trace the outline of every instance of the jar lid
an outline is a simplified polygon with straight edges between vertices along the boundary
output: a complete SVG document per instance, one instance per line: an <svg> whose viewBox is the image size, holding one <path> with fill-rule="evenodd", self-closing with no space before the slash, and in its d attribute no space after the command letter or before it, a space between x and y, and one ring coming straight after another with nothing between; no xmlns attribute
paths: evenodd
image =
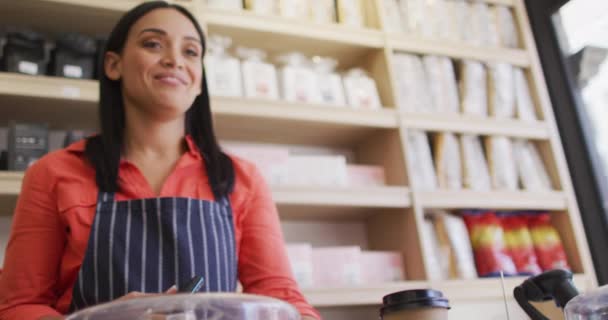
<svg viewBox="0 0 608 320"><path fill-rule="evenodd" d="M449 303L448 299L443 296L442 292L430 289L419 289L415 290L410 290L402 291L390 294L383 297L383 306L381 309L381 316L394 312L408 309L425 308L439 308L450 309Z"/></svg>

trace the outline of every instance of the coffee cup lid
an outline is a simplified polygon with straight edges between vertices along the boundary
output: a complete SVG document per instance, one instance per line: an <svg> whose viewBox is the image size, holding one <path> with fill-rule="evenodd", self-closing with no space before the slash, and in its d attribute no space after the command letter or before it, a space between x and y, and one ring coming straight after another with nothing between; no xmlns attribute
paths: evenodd
<svg viewBox="0 0 608 320"><path fill-rule="evenodd" d="M440 291L429 289L419 289L417 290L409 290L392 293L383 297L383 306L381 310L381 316L390 313L408 309L425 308L439 308L450 309L449 302Z"/></svg>

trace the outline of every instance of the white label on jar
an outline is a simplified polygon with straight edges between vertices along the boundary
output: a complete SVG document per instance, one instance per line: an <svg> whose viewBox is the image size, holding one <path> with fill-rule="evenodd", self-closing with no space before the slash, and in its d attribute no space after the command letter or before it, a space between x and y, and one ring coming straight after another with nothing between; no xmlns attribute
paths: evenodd
<svg viewBox="0 0 608 320"><path fill-rule="evenodd" d="M70 65L65 65L63 68L63 72L64 76L72 78L82 78L83 72L82 68L80 66Z"/></svg>
<svg viewBox="0 0 608 320"><path fill-rule="evenodd" d="M67 98L79 98L81 97L81 93L80 88L72 86L63 86L61 89L62 93L61 91L62 96L66 97Z"/></svg>
<svg viewBox="0 0 608 320"><path fill-rule="evenodd" d="M37 75L38 73L38 64L32 62L26 61L20 61L18 65L18 68L19 72L32 75Z"/></svg>

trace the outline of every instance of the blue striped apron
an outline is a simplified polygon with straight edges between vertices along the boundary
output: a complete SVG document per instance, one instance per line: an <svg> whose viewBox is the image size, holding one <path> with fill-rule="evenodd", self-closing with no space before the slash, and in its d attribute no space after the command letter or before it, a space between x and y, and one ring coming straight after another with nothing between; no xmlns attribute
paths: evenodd
<svg viewBox="0 0 608 320"><path fill-rule="evenodd" d="M237 278L237 262L233 218L229 200L225 197L216 202L186 198L156 198L121 201L115 201L113 193L101 192L98 197L97 207L84 259L74 286L71 311L113 300L133 291L152 293L164 292L174 285L181 287L196 275L204 276L204 285L202 291L213 292L236 292Z"/></svg>

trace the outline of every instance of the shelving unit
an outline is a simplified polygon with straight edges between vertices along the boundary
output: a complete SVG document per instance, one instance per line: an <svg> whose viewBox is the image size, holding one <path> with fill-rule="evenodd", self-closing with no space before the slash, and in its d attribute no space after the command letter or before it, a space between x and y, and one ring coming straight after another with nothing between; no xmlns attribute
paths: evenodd
<svg viewBox="0 0 608 320"><path fill-rule="evenodd" d="M586 290L596 285L593 267L542 72L522 0L481 0L487 3L510 6L515 13L523 45L521 49L488 48L436 41L386 32L383 27L383 0L367 0L367 27L358 29L336 25L323 25L255 14L206 8L197 0L176 0L175 3L184 4L199 16L207 33L230 36L235 44L268 50L272 63L278 54L297 50L309 55L323 55L339 59L341 71L361 66L376 80L384 109L376 111L236 98L212 97L211 104L217 133L220 139L264 143L298 144L352 149L357 163L383 165L387 175L387 187L343 188L272 187L272 192L283 221L326 223L354 222L363 224L370 249L393 250L403 253L408 281L351 288L305 289L304 293L312 304L321 308L337 308L359 306L377 307L383 295L400 290L429 287L441 290L448 296L458 316L450 319L472 319L457 310L475 310L477 314L489 316L498 314L488 306L503 302L498 279L454 280L442 282L426 281L430 269L423 253L428 249L422 239L422 221L427 210L448 209L544 210L551 212L553 222L561 236L579 289ZM541 120L533 122L476 117L461 115L405 113L395 109L396 95L394 75L390 67L394 52L443 55L456 59L470 59L486 62L504 62L525 68ZM461 134L496 135L534 140L538 144L556 191L532 192L418 190L411 180L413 168L406 160L409 151L404 134L409 129L437 132L449 131ZM96 104L99 94L97 82L0 73L0 127L10 120L45 122L56 129L93 128L96 124ZM0 14L3 23L30 26L53 34L75 30L92 35L107 33L123 12L142 0L22 0L7 2ZM9 209L19 194L23 173L0 172L0 207ZM512 288L522 282L524 278L510 278L505 280L509 301L513 305Z"/></svg>
<svg viewBox="0 0 608 320"><path fill-rule="evenodd" d="M325 25L310 23L304 21L296 23L292 20L275 16L264 16L249 12L237 12L212 8L207 8L202 15L202 19L207 25L209 33L216 33L229 36L239 45L258 47L263 46L269 37L273 37L272 43L281 43L281 47L291 48L295 50L305 50L310 54L326 55L342 57L370 49L379 49L384 47L384 36L381 31L368 28L355 29L339 25ZM312 42L316 44L314 48L305 49ZM276 50L281 48L275 46Z"/></svg>
<svg viewBox="0 0 608 320"><path fill-rule="evenodd" d="M516 66L525 67L530 66L530 58L525 50L517 49L491 48L478 47L464 44L453 44L408 36L391 34L388 38L388 45L397 51L401 51L422 54L446 56L457 59L468 59L486 62L505 62Z"/></svg>
<svg viewBox="0 0 608 320"><path fill-rule="evenodd" d="M279 205L323 205L341 207L391 208L407 208L410 206L407 188L401 187L378 187L356 188L333 188L289 187L278 187L272 190L274 199Z"/></svg>
<svg viewBox="0 0 608 320"><path fill-rule="evenodd" d="M451 132L467 134L486 135L496 135L537 140L544 140L549 138L550 134L548 125L542 121L537 121L529 122L511 119L499 119L466 115L456 115L442 114L438 115L432 114L418 114L405 113L401 115L401 121L402 127L410 129L417 129L426 131Z"/></svg>
<svg viewBox="0 0 608 320"><path fill-rule="evenodd" d="M478 208L502 210L527 210L531 209L540 210L565 210L567 207L567 198L563 192L551 191L544 192L502 191L478 192L465 190L467 191L444 191L422 192L415 192L413 196L419 204L425 208L440 209L457 209Z"/></svg>
<svg viewBox="0 0 608 320"><path fill-rule="evenodd" d="M480 295L489 300L496 299L502 299L502 291L500 279L481 279L477 280L454 280L439 282L416 281L391 283L375 286L355 288L304 289L304 293L308 300L314 305L319 307L336 306L377 305L381 304L381 298L385 295L396 291L403 290L425 288L432 288L440 290L449 297L458 297L458 300L478 300ZM505 291L511 292L527 278L523 277L511 277L505 279ZM579 274L575 274L573 280L576 286L580 287L584 287L588 286L586 276Z"/></svg>
<svg viewBox="0 0 608 320"><path fill-rule="evenodd" d="M18 195L20 191L23 178L23 172L0 171L0 194L3 196L14 196Z"/></svg>
<svg viewBox="0 0 608 320"><path fill-rule="evenodd" d="M252 140L258 142L271 142L333 146L352 145L375 132L399 127L396 112L390 109L380 110L355 110L344 107L333 107L288 103L280 101L270 101L235 98L216 97L211 99L213 113L215 118L217 131L220 137L233 140Z"/></svg>
<svg viewBox="0 0 608 320"><path fill-rule="evenodd" d="M41 76L32 76L10 73L0 73L0 95L38 98L42 99L75 100L81 102L96 102L99 96L98 81L90 80L78 80Z"/></svg>

